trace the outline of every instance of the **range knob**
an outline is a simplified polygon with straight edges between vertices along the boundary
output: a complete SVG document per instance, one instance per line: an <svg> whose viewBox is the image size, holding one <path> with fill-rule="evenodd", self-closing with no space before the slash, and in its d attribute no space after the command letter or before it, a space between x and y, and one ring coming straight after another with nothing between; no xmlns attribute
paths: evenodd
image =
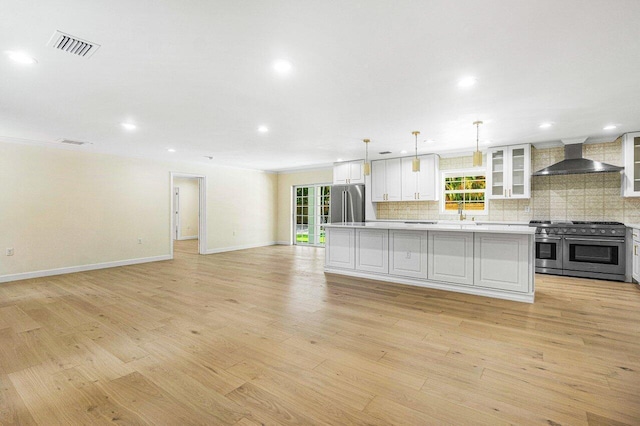
<svg viewBox="0 0 640 426"><path fill-rule="evenodd" d="M607 233L606 232L606 230L603 229L599 231L602 233L603 234Z"/></svg>
<svg viewBox="0 0 640 426"><path fill-rule="evenodd" d="M591 229L591 233L595 234L596 232L596 230L595 229Z"/></svg>
<svg viewBox="0 0 640 426"><path fill-rule="evenodd" d="M563 231L561 232L565 233L569 231L567 230L569 229L565 228L561 230Z"/></svg>
<svg viewBox="0 0 640 426"><path fill-rule="evenodd" d="M611 230L611 233L614 234L616 233L616 230Z"/></svg>
<svg viewBox="0 0 640 426"><path fill-rule="evenodd" d="M582 234L583 233L586 233L586 229L581 229Z"/></svg>
<svg viewBox="0 0 640 426"><path fill-rule="evenodd" d="M576 229L571 229L572 234L573 233L576 233Z"/></svg>

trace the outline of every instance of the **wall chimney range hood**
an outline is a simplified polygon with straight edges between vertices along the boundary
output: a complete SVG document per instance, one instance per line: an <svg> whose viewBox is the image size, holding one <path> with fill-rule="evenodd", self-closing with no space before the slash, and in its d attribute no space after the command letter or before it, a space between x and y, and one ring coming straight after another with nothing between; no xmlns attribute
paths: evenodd
<svg viewBox="0 0 640 426"><path fill-rule="evenodd" d="M546 168L536 171L532 176L546 176L557 175L580 174L595 173L620 172L625 168L588 159L582 157L582 153L583 143L565 143L565 159Z"/></svg>

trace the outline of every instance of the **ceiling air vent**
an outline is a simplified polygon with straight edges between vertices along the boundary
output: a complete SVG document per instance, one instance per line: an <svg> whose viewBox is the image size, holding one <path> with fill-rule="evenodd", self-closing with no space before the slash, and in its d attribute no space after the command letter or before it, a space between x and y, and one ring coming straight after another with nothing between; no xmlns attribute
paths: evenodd
<svg viewBox="0 0 640 426"><path fill-rule="evenodd" d="M393 153L390 151L383 151L378 153L381 155L387 155Z"/></svg>
<svg viewBox="0 0 640 426"><path fill-rule="evenodd" d="M79 141L66 139L60 139L56 142L64 144L80 146L82 145L91 144L90 142Z"/></svg>
<svg viewBox="0 0 640 426"><path fill-rule="evenodd" d="M100 47L100 45L56 30L47 44L47 46L85 58L90 58Z"/></svg>

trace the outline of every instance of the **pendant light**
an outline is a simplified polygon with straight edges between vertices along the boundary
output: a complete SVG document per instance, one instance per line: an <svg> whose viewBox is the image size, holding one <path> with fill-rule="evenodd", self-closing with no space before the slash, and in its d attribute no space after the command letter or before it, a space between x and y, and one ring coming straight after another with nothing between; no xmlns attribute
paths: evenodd
<svg viewBox="0 0 640 426"><path fill-rule="evenodd" d="M420 172L420 159L418 158L417 149L417 138L420 133L419 131L413 131L412 133L415 137L415 157L412 162L412 171L415 172Z"/></svg>
<svg viewBox="0 0 640 426"><path fill-rule="evenodd" d="M483 159L482 154L479 150L479 125L484 123L481 121L476 121L472 124L476 126L477 133L476 134L476 150L473 154L473 166L476 167L482 166Z"/></svg>
<svg viewBox="0 0 640 426"><path fill-rule="evenodd" d="M365 176L366 176L370 175L371 169L370 164L368 158L368 145L370 141L370 139L363 139L363 143L364 142L366 147L365 154L365 162L363 168L363 172Z"/></svg>

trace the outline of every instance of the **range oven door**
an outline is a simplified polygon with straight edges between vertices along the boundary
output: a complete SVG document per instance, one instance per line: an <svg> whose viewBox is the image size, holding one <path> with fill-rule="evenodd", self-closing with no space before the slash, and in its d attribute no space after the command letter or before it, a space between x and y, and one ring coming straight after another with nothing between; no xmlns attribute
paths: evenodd
<svg viewBox="0 0 640 426"><path fill-rule="evenodd" d="M563 251L563 270L578 271L603 274L610 274L625 275L625 239L603 239L591 238L565 237Z"/></svg>
<svg viewBox="0 0 640 426"><path fill-rule="evenodd" d="M543 273L561 273L563 258L563 247L561 237L537 235L535 239L535 260L536 272Z"/></svg>

